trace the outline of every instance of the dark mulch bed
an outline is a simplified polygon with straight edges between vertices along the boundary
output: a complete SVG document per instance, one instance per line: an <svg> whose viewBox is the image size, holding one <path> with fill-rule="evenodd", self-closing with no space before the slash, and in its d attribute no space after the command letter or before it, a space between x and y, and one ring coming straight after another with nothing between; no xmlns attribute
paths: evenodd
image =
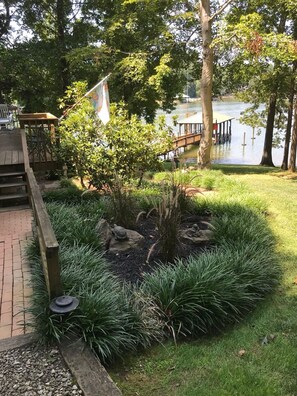
<svg viewBox="0 0 297 396"><path fill-rule="evenodd" d="M150 258L149 263L146 262L149 250L156 241L158 236L157 230L154 222L152 218L148 218L139 222L135 228L137 232L144 236L145 240L142 248L119 253L115 254L108 251L105 253L105 257L110 264L111 271L121 279L133 283L140 281L141 282L145 273L150 273L156 269L164 261L158 249L154 249L153 253ZM177 257L182 258L186 258L194 254L198 254L212 247L210 242L197 245L190 242L182 243L179 249ZM200 229L206 229L207 227L204 222L210 222L210 217L194 216L183 217L181 229L192 228L194 224L198 225Z"/></svg>

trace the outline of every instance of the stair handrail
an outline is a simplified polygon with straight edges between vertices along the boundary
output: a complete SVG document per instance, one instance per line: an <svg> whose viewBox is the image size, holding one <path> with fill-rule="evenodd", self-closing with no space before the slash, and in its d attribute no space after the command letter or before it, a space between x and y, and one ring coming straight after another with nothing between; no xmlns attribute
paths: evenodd
<svg viewBox="0 0 297 396"><path fill-rule="evenodd" d="M30 166L27 145L25 132L22 128L21 132L22 144L24 159L25 172L27 180L29 200L33 213L36 227L40 250L42 263L48 294L50 299L62 295L62 285L60 275L59 252L59 245L57 240L47 211L38 185L32 168Z"/></svg>

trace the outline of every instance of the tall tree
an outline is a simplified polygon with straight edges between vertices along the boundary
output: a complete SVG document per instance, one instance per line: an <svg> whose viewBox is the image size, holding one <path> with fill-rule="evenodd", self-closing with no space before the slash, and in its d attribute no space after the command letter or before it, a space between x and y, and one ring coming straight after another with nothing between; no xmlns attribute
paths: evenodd
<svg viewBox="0 0 297 396"><path fill-rule="evenodd" d="M197 32L197 17L194 0L185 1L177 0L116 0L112 2L100 2L89 0L85 5L83 11L86 18L98 27L98 45L93 47L93 59L104 73L113 72L110 81L110 88L115 101L124 100L128 106L129 113L142 116L147 120L152 120L156 113L157 108L161 106L165 110L172 110L175 96L182 92L186 81L184 71L197 54L197 46L193 44L198 41ZM77 59L77 54L73 53L73 63L71 58L72 66ZM86 51L87 56L90 60L90 51ZM79 55L84 56L83 52L79 51Z"/></svg>
<svg viewBox="0 0 297 396"><path fill-rule="evenodd" d="M47 87L46 76L53 84L45 98L40 97L40 106L43 111L45 105L51 101L51 108L70 82L78 80L86 80L90 87L106 74L112 72L110 80L110 90L114 101L124 100L128 106L129 113L141 116L148 120L153 119L159 106L166 110L172 109L176 95L182 92L186 80L184 69L198 57L197 43L198 39L197 31L198 17L195 11L195 0L122 0L106 1L90 0L86 1L66 0L23 0L20 21L31 31L26 43L16 43L15 48L29 46L32 50L29 56L24 58L24 63L28 64L35 58L35 67L43 70L43 84ZM33 46L47 48L48 67L40 58L39 54L34 54ZM10 70L6 70L14 86L15 93L17 76ZM27 110L32 105L27 102L28 95L26 95ZM12 48L12 54L18 55ZM11 54L6 54L7 58L11 58ZM29 70L26 64L23 69Z"/></svg>
<svg viewBox="0 0 297 396"><path fill-rule="evenodd" d="M297 62L295 61L293 65L293 68L291 80L291 88L289 93L288 104L287 122L284 149L283 159L281 167L281 169L286 170L288 169L289 150L291 137L291 133L293 117L294 110L293 112L295 94L296 90L296 75L295 75L297 68Z"/></svg>
<svg viewBox="0 0 297 396"><path fill-rule="evenodd" d="M212 36L212 20L222 13L232 0L226 1L212 16L211 13L210 0L200 0L200 18L202 42L202 64L201 87L200 89L201 95L202 110L203 126L202 138L200 144L198 156L198 165L202 168L210 167L210 156L212 143L213 125L212 93L213 79L213 59Z"/></svg>
<svg viewBox="0 0 297 396"><path fill-rule="evenodd" d="M0 41L4 35L7 35L9 28L11 20L11 16L10 3L12 3L8 0L2 0L0 3Z"/></svg>
<svg viewBox="0 0 297 396"><path fill-rule="evenodd" d="M273 166L272 153L275 126L275 118L277 113L282 114L288 110L287 99L290 95L291 89L290 84L293 78L292 65L294 58L293 51L289 50L287 55L285 45L290 46L293 22L296 17L297 6L293 0L255 0L251 1L237 0L228 18L231 25L241 20L240 29L231 32L229 44L233 53L236 47L244 50L244 56L240 53L236 55L244 61L241 71L242 78L245 83L244 91L241 95L242 98L259 105L261 102L266 104L266 128L261 165ZM252 57L246 55L246 48ZM239 47L234 43L241 41ZM258 100L261 93L261 101Z"/></svg>
<svg viewBox="0 0 297 396"><path fill-rule="evenodd" d="M292 172L295 172L296 170L296 161L297 141L297 99L295 100L294 117L294 122L292 134L292 140L290 150L289 170Z"/></svg>

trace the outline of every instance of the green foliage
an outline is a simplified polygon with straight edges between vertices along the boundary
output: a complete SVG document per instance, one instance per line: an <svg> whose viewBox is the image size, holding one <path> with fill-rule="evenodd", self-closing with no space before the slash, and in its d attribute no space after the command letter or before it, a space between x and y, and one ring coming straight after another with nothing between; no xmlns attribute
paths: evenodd
<svg viewBox="0 0 297 396"><path fill-rule="evenodd" d="M256 1L251 2L239 1L237 6L231 8L225 23L221 25L218 36L214 41L214 45L219 44L221 52L230 54L221 64L222 69L225 65L225 80L233 81L233 91L236 86L238 98L242 101L251 103L253 105L243 113L241 120L252 127L266 126L266 135L261 165L273 165L271 148L273 144L279 146L284 138L284 134L288 120L290 104L289 99L292 94L292 88L295 74L294 65L297 59L296 42L296 6L294 12L290 2L281 0L273 1L266 2ZM265 110L260 110L259 106L265 103Z"/></svg>
<svg viewBox="0 0 297 396"><path fill-rule="evenodd" d="M211 177L212 183L217 189L216 193L209 200L200 195L196 197L197 203L196 211L211 213L214 233L215 249L190 258L186 261L178 260L174 265L168 266L162 265L155 273L146 275L141 288L153 298L162 312L162 318L166 325L167 330L175 339L179 336L191 336L220 329L230 323L237 321L248 311L253 308L264 295L273 289L279 279L280 273L275 257L273 246L275 242L264 217L267 207L261 200L249 192L245 185L236 182L231 178L223 176L221 171L205 171L191 172L192 184L199 183L205 178ZM179 173L184 183L190 184L190 175L186 173ZM156 174L156 179L166 180L166 173Z"/></svg>
<svg viewBox="0 0 297 396"><path fill-rule="evenodd" d="M78 189L75 185L71 185L70 186L61 188L56 190L52 190L46 191L43 193L43 197L46 202L50 202L57 201L67 203L77 203L81 202L82 198L82 190Z"/></svg>
<svg viewBox="0 0 297 396"><path fill-rule="evenodd" d="M59 242L63 242L72 245L75 243L85 244L96 248L100 248L101 242L95 230L95 227L101 216L96 213L97 212L91 214L81 210L79 211L77 206L69 206L69 205L52 202L47 204L47 208L55 234Z"/></svg>
<svg viewBox="0 0 297 396"><path fill-rule="evenodd" d="M156 215L153 219L155 220L157 231L158 229L158 238L154 245L150 249L147 259L148 262L151 255L155 249L159 249L165 262L172 262L177 254L180 242L179 239L179 232L182 214L189 208L189 198L187 197L181 181L177 178L175 174L171 174L167 182L162 184L162 194L160 198L158 196L156 201L152 203L152 209L149 211Z"/></svg>
<svg viewBox="0 0 297 396"><path fill-rule="evenodd" d="M139 177L141 181L144 171L158 168L159 164L158 155L168 150L171 146L171 129L165 125L164 118L160 118L156 124L143 123L136 115L129 117L127 110L121 105L114 105L111 110L111 121L105 126L100 125L88 100L84 99L76 108L69 112L68 116L60 124L61 143L60 156L67 163L73 164L82 181L86 177L90 178L90 183L100 190L113 185L116 175L124 181ZM86 87L84 83L76 83L67 93L62 105L70 99L74 99L81 96Z"/></svg>
<svg viewBox="0 0 297 396"><path fill-rule="evenodd" d="M109 157L109 168L123 180L130 180L137 177L141 179L146 170L157 169L160 165L158 158L159 154L165 152L170 148L172 143L171 134L171 129L166 126L164 118L160 117L155 124L144 123L134 114L130 119L127 110L121 105L113 107L111 120L104 128L104 140L108 145L107 154ZM95 164L93 172L93 181L96 186L100 182L101 174L104 169L99 167Z"/></svg>
<svg viewBox="0 0 297 396"><path fill-rule="evenodd" d="M161 341L165 335L177 339L185 336L196 337L203 333L216 332L239 320L272 290L279 280L280 272L274 253L274 239L267 226L265 216L266 206L253 196L243 184L239 183L217 171L196 172L200 177L204 173L210 174L219 188L209 199L202 198L201 210L206 210L211 213L216 247L195 256L169 264L162 264L155 272L145 275L143 283L135 286L123 285L111 272L107 263L99 252L100 244L94 230L102 209L101 201L94 201L73 205L51 203L47 206L61 247L60 256L64 293L77 296L80 300L79 310L64 318L49 313L47 297L36 242L32 243L28 252L28 259L34 266L34 281L35 288L32 310L36 318L34 326L45 338L59 340L73 333L81 337L95 350L102 361L109 361L127 351L134 351L139 347L148 347L153 341ZM160 237L159 242L168 261L173 261L171 255L178 243L178 227L182 210L186 209L181 183L174 178L156 195L159 200L157 206ZM151 187L149 183L143 190L155 195L157 186ZM141 189L134 195L141 202Z"/></svg>
<svg viewBox="0 0 297 396"><path fill-rule="evenodd" d="M129 113L144 117L148 121L153 121L157 108L161 106L165 111L173 108L174 97L182 92L186 80L183 72L191 60L196 58L196 48L192 43L197 39L192 37L192 32L197 26L197 15L194 4L181 1L116 1L113 8L109 4L107 12L105 3L96 6L92 3L86 5L85 9L89 11L94 18L105 26L100 35L101 47L95 51L94 58L99 58L99 65L107 71L113 70L110 86L115 101L124 100L128 107ZM106 16L102 22L102 15Z"/></svg>
<svg viewBox="0 0 297 396"><path fill-rule="evenodd" d="M14 101L24 106L23 112L50 112L57 115L57 99L61 94L59 86L59 80L55 79L57 68L55 47L48 43L33 40L29 42L18 42L11 48L0 48L0 71L1 93L7 97L7 102ZM10 68L13 63L14 67Z"/></svg>
<svg viewBox="0 0 297 396"><path fill-rule="evenodd" d="M255 60L260 63L267 63L267 59L283 62L285 65L297 59L297 55L295 45L292 36L288 34L271 31L267 31L267 25L265 25L265 17L263 17L258 13L254 12L247 15L242 15L238 23L226 25L225 30L223 35L220 35L219 39L215 40L214 44L227 41L226 44L235 46L240 49L242 58L250 60Z"/></svg>
<svg viewBox="0 0 297 396"><path fill-rule="evenodd" d="M191 171L175 170L175 177L179 180L181 184L195 187L199 187L204 188L208 190L212 190L219 187L223 177L222 173L218 171L208 170L199 171L199 172L195 171ZM154 175L154 181L159 182L167 179L169 174L168 172L159 172Z"/></svg>
<svg viewBox="0 0 297 396"><path fill-rule="evenodd" d="M122 226L126 228L132 228L135 226L136 208L135 200L132 195L130 189L124 186L120 180L116 176L115 181L109 194L106 201L105 212L109 220L118 225Z"/></svg>
<svg viewBox="0 0 297 396"><path fill-rule="evenodd" d="M102 137L99 132L99 121L95 115L95 111L90 102L87 98L81 99L86 92L86 83L81 82L77 82L73 84L73 86L68 88L63 99L60 100L60 106L67 111L67 107L74 103L79 99L81 100L78 106L67 114L60 124L59 130L61 141L59 151L59 155L65 163L75 167L76 174L80 177L83 185L83 178L89 175L88 173L91 163L91 157L96 146L100 149Z"/></svg>
<svg viewBox="0 0 297 396"><path fill-rule="evenodd" d="M60 254L61 276L65 294L78 296L80 303L78 309L65 317L50 313L48 306L48 298L41 270L40 258L30 256L30 261L33 266L33 281L35 289L32 305L30 309L35 318L33 325L38 333L47 340L61 341L63 337L74 334L84 339L89 346L96 351L102 362L108 362L117 356L121 356L124 351L133 351L140 347L149 346L152 341L160 338L163 332L155 313L155 307L148 297L140 296L139 292L135 293L123 287L115 277L110 273L104 260L100 254L89 247L85 246L60 244Z"/></svg>
<svg viewBox="0 0 297 396"><path fill-rule="evenodd" d="M179 260L172 266L161 266L155 273L145 275L144 283L141 287L143 291L153 297L162 312L167 330L175 339L179 336L195 336L199 334L221 329L227 325L236 322L247 312L251 309L269 292L274 288L278 281L280 272L275 260L273 249L273 239L264 221L260 221L255 213L252 217L242 206L235 211L227 210L222 218L217 218L214 223L217 246L215 250L197 256L190 257L186 262ZM250 220L248 230L244 225ZM224 212L224 205L221 205L221 211Z"/></svg>
<svg viewBox="0 0 297 396"><path fill-rule="evenodd" d="M13 8L13 16L19 21L14 26L14 32L18 27L20 34L13 34L7 37L8 49L10 60L1 64L0 72L1 90L25 105L27 111L49 111L57 114L57 98L61 96L70 82L78 80L86 80L90 89L100 78L112 71L110 86L113 100L117 102L124 100L128 107L130 114L136 114L150 121L154 119L158 107L162 106L164 110L172 109L175 96L182 92L186 79L183 73L191 61L197 63L197 49L194 43L198 42L198 37L192 34L196 27L198 16L193 3L180 1L128 1L116 0L112 2L102 1L75 2L70 0L45 2L28 0L20 1L10 0L6 3L19 5ZM1 12L0 29L2 18L6 17ZM21 33L28 30L27 36ZM10 64L14 64L13 71Z"/></svg>
<svg viewBox="0 0 297 396"><path fill-rule="evenodd" d="M138 188L132 191L132 195L135 200L136 200L139 211L149 212L152 208L156 206L158 202L160 202L162 197L162 193L160 190L159 186L154 183L142 183L145 184L140 187L142 188Z"/></svg>
<svg viewBox="0 0 297 396"><path fill-rule="evenodd" d="M136 389L140 396L145 396L157 393L164 396L174 395L179 396L217 396L242 395L246 396L261 395L287 395L294 394L296 387L296 375L295 364L297 360L296 337L297 326L296 307L296 285L292 283L296 276L296 266L297 248L296 239L297 217L291 215L297 211L296 182L287 172L280 173L280 169L253 166L216 165L215 166L238 180L248 184L253 196L264 199L269 209L267 220L277 240L277 252L284 274L276 292L271 295L240 323L231 328L226 329L218 336L213 337L205 336L196 341L180 342L177 346L171 342L155 347L147 353L131 357L111 369L109 373L125 395L132 396ZM236 193L234 186L230 192L233 197ZM242 186L239 192L242 198Z"/></svg>

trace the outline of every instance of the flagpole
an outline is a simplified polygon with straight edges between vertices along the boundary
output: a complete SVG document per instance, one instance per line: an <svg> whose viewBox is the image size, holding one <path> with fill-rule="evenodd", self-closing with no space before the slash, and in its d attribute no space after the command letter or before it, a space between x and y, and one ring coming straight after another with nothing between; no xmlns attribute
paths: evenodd
<svg viewBox="0 0 297 396"><path fill-rule="evenodd" d="M82 102L83 99L88 95L101 84L106 80L109 78L112 73L110 73L100 81L90 90L84 95L76 102L64 112L62 116L58 119L59 121L59 122L75 107Z"/></svg>
<svg viewBox="0 0 297 396"><path fill-rule="evenodd" d="M82 97L86 97L88 95L94 90L107 79L109 78L112 73L110 73L99 82L90 90ZM81 99L82 101L82 98Z"/></svg>

